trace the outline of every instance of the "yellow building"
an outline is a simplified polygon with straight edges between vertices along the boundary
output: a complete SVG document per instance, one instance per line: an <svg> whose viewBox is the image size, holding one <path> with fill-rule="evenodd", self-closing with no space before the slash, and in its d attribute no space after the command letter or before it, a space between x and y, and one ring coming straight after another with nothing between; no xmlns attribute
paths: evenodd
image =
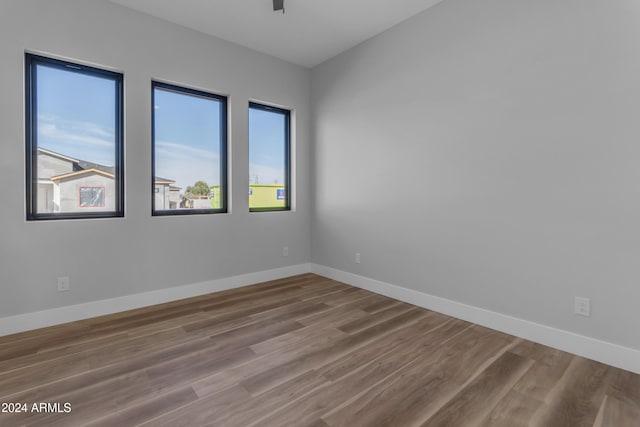
<svg viewBox="0 0 640 427"><path fill-rule="evenodd" d="M268 208L284 208L286 205L286 198L285 187L281 184L249 184L249 209Z"/></svg>
<svg viewBox="0 0 640 427"><path fill-rule="evenodd" d="M284 185L280 184L250 184L248 192L249 198L249 209L272 208L284 208L286 203L286 195ZM219 184L211 186L210 201L212 208L219 208L221 204L221 197Z"/></svg>

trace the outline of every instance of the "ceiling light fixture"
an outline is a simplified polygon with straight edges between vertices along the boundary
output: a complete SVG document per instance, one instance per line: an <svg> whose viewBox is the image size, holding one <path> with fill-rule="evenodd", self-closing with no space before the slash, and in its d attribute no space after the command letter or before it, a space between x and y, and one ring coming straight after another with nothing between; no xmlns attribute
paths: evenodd
<svg viewBox="0 0 640 427"><path fill-rule="evenodd" d="M284 4L284 0L273 0L273 9L274 11L278 11L282 10L283 15L285 13Z"/></svg>

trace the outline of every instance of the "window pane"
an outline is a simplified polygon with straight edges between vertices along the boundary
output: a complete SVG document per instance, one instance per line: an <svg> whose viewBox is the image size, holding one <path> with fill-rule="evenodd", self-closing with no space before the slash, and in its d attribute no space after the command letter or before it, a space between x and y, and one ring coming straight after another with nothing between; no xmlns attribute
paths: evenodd
<svg viewBox="0 0 640 427"><path fill-rule="evenodd" d="M226 212L226 97L160 83L153 82L154 150L153 214L184 214Z"/></svg>
<svg viewBox="0 0 640 427"><path fill-rule="evenodd" d="M80 187L80 207L99 207L104 206L104 199L105 187Z"/></svg>
<svg viewBox="0 0 640 427"><path fill-rule="evenodd" d="M263 210L280 210L289 209L290 203L289 187L290 173L289 157L290 131L290 112L282 109L251 103L249 110L249 208L254 211Z"/></svg>
<svg viewBox="0 0 640 427"><path fill-rule="evenodd" d="M27 113L28 119L28 165L29 182L28 219L75 218L88 216L121 216L123 211L121 189L121 169L118 164L122 153L121 142L121 89L122 75L41 57L27 55L28 79ZM101 188L100 203L83 203L82 192L92 188Z"/></svg>

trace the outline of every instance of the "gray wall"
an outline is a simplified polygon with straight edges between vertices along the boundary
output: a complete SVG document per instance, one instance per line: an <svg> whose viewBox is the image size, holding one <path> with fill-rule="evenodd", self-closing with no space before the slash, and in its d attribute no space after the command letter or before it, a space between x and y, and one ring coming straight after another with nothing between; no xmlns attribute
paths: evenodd
<svg viewBox="0 0 640 427"><path fill-rule="evenodd" d="M639 349L640 339L634 328L640 321L635 305L640 299L640 84L640 4L634 0L449 0L308 72L285 62L98 0L0 1L0 179L4 186L0 214L0 317L237 275L309 261ZM126 218L89 221L26 222L24 210L24 133L23 54L27 49L113 67L125 73L126 109ZM230 95L231 139L231 214L172 218L150 216L150 78L174 81ZM273 102L296 109L295 212L286 213L247 213L247 101L251 99ZM592 297L592 318L577 317L572 314L574 295ZM72 292L56 293L56 276L70 275ZM313 115L314 153L310 153L310 98ZM362 253L362 264L354 264L354 252ZM289 246L290 257L281 257L284 245Z"/></svg>
<svg viewBox="0 0 640 427"><path fill-rule="evenodd" d="M131 294L310 262L309 157L309 71L259 53L140 14L102 0L1 0L0 5L0 126L0 178L3 204L0 213L0 317L95 300ZM24 114L23 59L25 50L52 54L115 68L125 73L126 130L125 143L126 218L121 219L66 221L26 222L24 204ZM151 217L151 164L150 81L153 77L230 95L230 150L231 214L181 217ZM249 98L294 108L296 120L296 149L295 212L248 214L247 105ZM56 277L69 275L71 292L56 293ZM289 258L281 255L285 245L289 247Z"/></svg>
<svg viewBox="0 0 640 427"><path fill-rule="evenodd" d="M312 70L312 108L314 119L314 175L312 229L312 260L316 263L483 308L635 348L640 348L640 309L640 133L640 2L629 0L448 0ZM578 295L592 298L592 318L574 316L573 297ZM362 253L362 264L354 263L354 252Z"/></svg>

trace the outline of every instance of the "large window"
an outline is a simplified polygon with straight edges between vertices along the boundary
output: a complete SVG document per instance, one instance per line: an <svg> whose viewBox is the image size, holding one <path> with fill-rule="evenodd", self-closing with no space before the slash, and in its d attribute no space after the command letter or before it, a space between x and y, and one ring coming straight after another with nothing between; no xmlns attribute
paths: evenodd
<svg viewBox="0 0 640 427"><path fill-rule="evenodd" d="M290 111L257 103L249 103L249 205L250 211L290 210Z"/></svg>
<svg viewBox="0 0 640 427"><path fill-rule="evenodd" d="M25 54L26 86L26 161L27 219L65 219L103 217L124 216L123 147L123 74L87 66L30 54Z"/></svg>
<svg viewBox="0 0 640 427"><path fill-rule="evenodd" d="M154 215L198 214L227 212L227 97L153 81L152 85L153 127L153 154L152 207Z"/></svg>

